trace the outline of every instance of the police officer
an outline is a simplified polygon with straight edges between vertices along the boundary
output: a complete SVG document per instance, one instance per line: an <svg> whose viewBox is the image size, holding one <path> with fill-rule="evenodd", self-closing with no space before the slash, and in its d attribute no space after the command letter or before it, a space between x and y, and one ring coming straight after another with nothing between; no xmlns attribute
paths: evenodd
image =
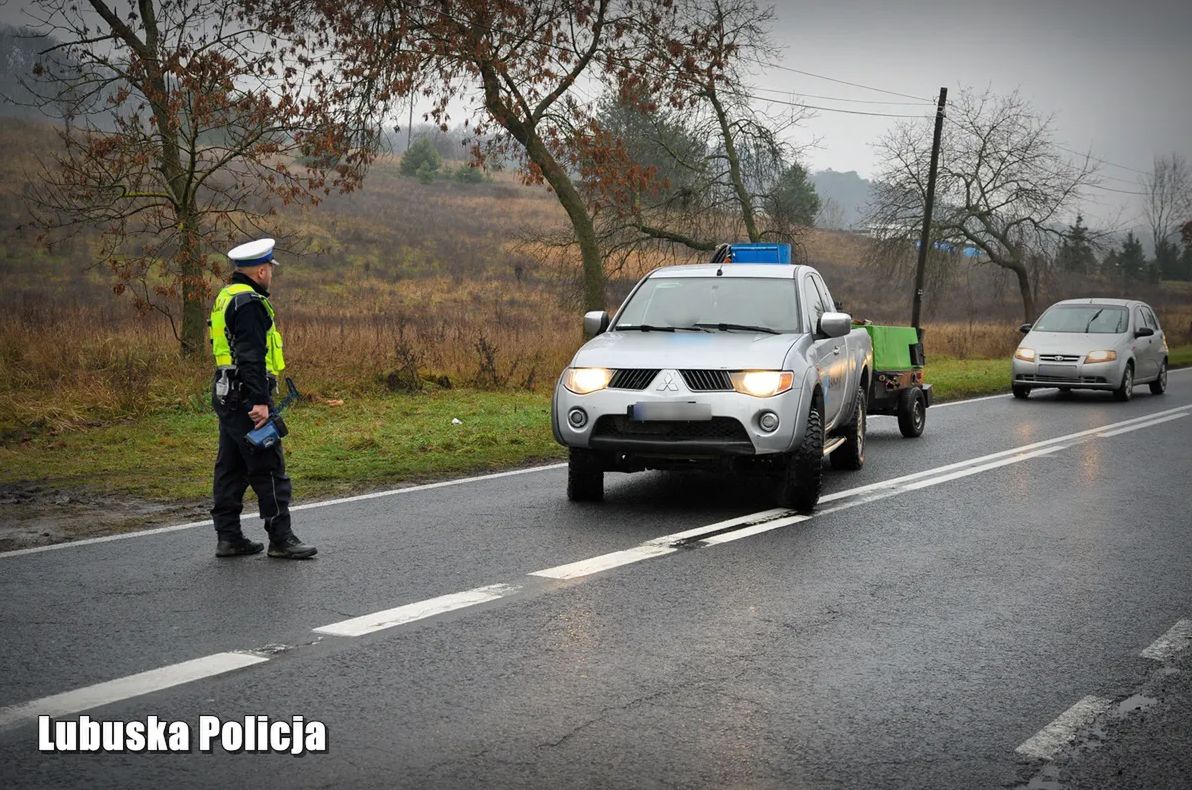
<svg viewBox="0 0 1192 790"><path fill-rule="evenodd" d="M274 239L261 239L237 246L227 254L236 269L230 281L217 295L209 323L216 367L212 402L219 419L219 446L214 473L212 514L217 535L216 557L233 557L259 553L264 546L243 536L240 523L243 496L248 485L254 489L269 538L268 556L289 559L307 559L318 553L315 547L306 545L292 532L289 508L292 482L286 474L281 441L266 449L256 449L246 441L246 434L268 421L278 377L285 367L281 336L276 326L274 310L268 299L274 268Z"/></svg>

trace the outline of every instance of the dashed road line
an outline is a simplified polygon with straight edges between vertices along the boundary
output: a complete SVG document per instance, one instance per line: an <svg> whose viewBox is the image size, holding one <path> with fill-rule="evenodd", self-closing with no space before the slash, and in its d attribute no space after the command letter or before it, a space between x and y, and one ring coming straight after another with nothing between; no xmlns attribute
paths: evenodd
<svg viewBox="0 0 1192 790"><path fill-rule="evenodd" d="M1050 454L1127 426L1145 427L1163 422L1166 415L1187 416L1188 405L1011 449L856 488L823 497L821 502L834 504L807 515L780 509L766 510L656 538L635 547L534 572L528 575L561 581L580 578L650 558L671 554L683 549L719 545L922 488ZM269 658L247 652L220 653L0 709L0 728L41 715L66 715L264 662ZM523 583L500 583L441 596L359 616L313 629L317 633L346 637L357 637L494 601L522 591ZM1087 697L1017 749L1021 753L1036 756L1052 753L1070 740L1077 729L1093 719L1109 702L1099 697ZM1167 637L1172 645L1183 638L1184 631L1174 628L1156 642L1156 646ZM496 476L527 473L535 470L520 470ZM1171 648L1151 646L1157 652ZM318 503L306 507L323 506L331 503ZM387 495L382 492L362 498ZM464 481L426 486L435 487Z"/></svg>
<svg viewBox="0 0 1192 790"><path fill-rule="evenodd" d="M442 596L364 615L313 629L315 632L344 637L356 637L498 599L519 592L520 585L495 584Z"/></svg>
<svg viewBox="0 0 1192 790"><path fill-rule="evenodd" d="M1178 621L1166 632L1140 653L1142 657L1161 662L1165 662L1179 652L1192 644L1192 619L1183 619Z"/></svg>
<svg viewBox="0 0 1192 790"><path fill-rule="evenodd" d="M1087 727L1108 710L1114 702L1110 699L1090 694L1077 702L1044 728L1016 748L1016 752L1025 756L1048 760L1052 759L1059 751L1074 740L1081 729Z"/></svg>
<svg viewBox="0 0 1192 790"><path fill-rule="evenodd" d="M45 715L55 717L69 715L111 703L147 694L268 661L265 657L247 653L223 652L84 687L12 706L0 708L0 729Z"/></svg>

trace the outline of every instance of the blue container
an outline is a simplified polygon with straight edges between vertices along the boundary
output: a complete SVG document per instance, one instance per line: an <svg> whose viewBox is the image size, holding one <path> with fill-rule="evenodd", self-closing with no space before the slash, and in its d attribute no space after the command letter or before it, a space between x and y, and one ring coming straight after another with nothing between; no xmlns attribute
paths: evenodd
<svg viewBox="0 0 1192 790"><path fill-rule="evenodd" d="M783 243L739 243L731 245L732 259L734 263L791 264L791 245Z"/></svg>

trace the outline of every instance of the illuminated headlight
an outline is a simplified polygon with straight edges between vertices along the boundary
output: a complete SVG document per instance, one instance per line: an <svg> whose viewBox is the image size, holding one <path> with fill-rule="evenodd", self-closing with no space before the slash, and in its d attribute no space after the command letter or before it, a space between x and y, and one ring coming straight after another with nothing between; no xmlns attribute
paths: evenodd
<svg viewBox="0 0 1192 790"><path fill-rule="evenodd" d="M770 397L790 390L793 385L794 377L793 371L738 371L729 374L734 391L756 397Z"/></svg>
<svg viewBox="0 0 1192 790"><path fill-rule="evenodd" d="M1097 351L1093 351L1087 354L1085 360L1086 363L1102 363L1116 360L1117 356L1115 351L1111 350L1101 350Z"/></svg>
<svg viewBox="0 0 1192 790"><path fill-rule="evenodd" d="M1016 350L1014 356L1015 358L1023 361L1032 362L1036 360L1036 353L1033 349L1021 347Z"/></svg>
<svg viewBox="0 0 1192 790"><path fill-rule="evenodd" d="M612 377L612 371L604 368L568 368L563 379L564 386L570 391L576 394L583 395L598 391L606 388Z"/></svg>

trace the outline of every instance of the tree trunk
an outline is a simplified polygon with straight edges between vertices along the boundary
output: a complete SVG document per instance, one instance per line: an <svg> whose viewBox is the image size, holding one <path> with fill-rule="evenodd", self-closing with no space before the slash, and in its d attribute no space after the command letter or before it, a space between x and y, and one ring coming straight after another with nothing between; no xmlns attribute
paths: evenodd
<svg viewBox="0 0 1192 790"><path fill-rule="evenodd" d="M740 159L733 141L727 115L713 88L708 91L708 97L717 117L725 147L725 154L728 161L731 181L739 202L742 216L750 242L761 242L761 237L756 224L752 198L747 189L741 172Z"/></svg>
<svg viewBox="0 0 1192 790"><path fill-rule="evenodd" d="M187 207L179 221L179 232L181 241L180 258L182 305L181 335L180 339L181 351L184 356L200 356L204 350L204 331L205 323L204 312L206 292L197 223L192 207Z"/></svg>
<svg viewBox="0 0 1192 790"><path fill-rule="evenodd" d="M1024 321L1027 323L1033 323L1037 317L1034 293L1031 286L1029 274L1024 266L1020 265L1016 267L1010 267L1015 273L1017 277L1024 308Z"/></svg>
<svg viewBox="0 0 1192 790"><path fill-rule="evenodd" d="M551 186L569 217L581 252L583 281L584 309L589 311L605 309L606 279L593 221L581 196L563 167L556 161L540 138L531 132L523 142L530 160L540 168L547 183Z"/></svg>

